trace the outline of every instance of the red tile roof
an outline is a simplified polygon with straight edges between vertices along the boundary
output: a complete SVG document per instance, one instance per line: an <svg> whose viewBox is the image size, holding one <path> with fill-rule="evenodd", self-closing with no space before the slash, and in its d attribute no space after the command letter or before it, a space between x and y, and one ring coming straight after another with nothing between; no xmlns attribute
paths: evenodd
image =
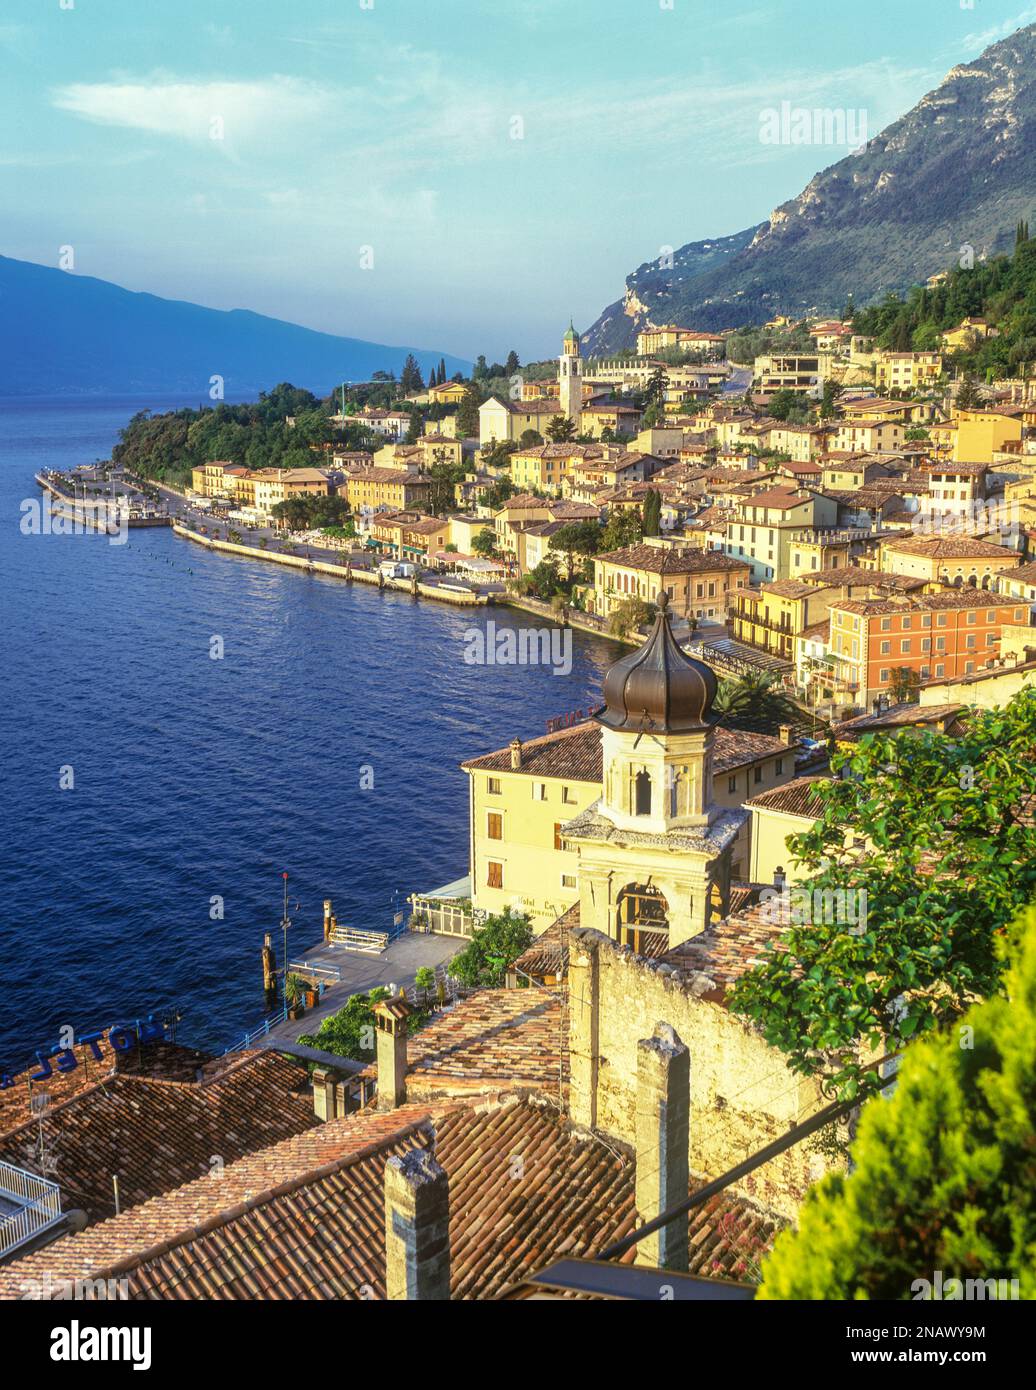
<svg viewBox="0 0 1036 1390"><path fill-rule="evenodd" d="M522 775L602 784L603 768L600 726L592 720L521 743L522 763L520 769L512 769L510 747L505 748L465 761L461 767L475 771L515 771ZM788 746L778 737L721 726L715 727L713 750L714 775L789 751Z"/></svg>
<svg viewBox="0 0 1036 1390"><path fill-rule="evenodd" d="M385 1298L384 1170L388 1157L430 1145L449 1178L452 1298L490 1298L558 1256L591 1256L635 1229L635 1162L619 1147L573 1131L557 1108L531 1097L510 1097L490 1105L412 1106L340 1119L226 1169L219 1180L204 1179L79 1235L69 1237L0 1270L0 1297L17 1297L26 1280L126 1278L131 1299L299 1299L356 1300ZM775 1221L745 1201L723 1193L692 1213L689 1238L691 1273L744 1277L773 1239Z"/></svg>
<svg viewBox="0 0 1036 1390"><path fill-rule="evenodd" d="M266 1051L239 1054L222 1070L201 1082L120 1073L103 1078L95 1069L92 1083L51 1104L40 1116L6 1132L0 1139L0 1159L38 1172L60 1184L64 1208L83 1208L92 1220L105 1218L114 1212L113 1179L117 1175L122 1207L134 1206L211 1171L214 1157L227 1163L316 1125L306 1067Z"/></svg>

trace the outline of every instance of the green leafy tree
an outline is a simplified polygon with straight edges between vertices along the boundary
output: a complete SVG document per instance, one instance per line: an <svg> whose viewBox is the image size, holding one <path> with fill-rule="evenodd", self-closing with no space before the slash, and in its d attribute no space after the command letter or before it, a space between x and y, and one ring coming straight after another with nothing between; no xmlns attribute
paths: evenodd
<svg viewBox="0 0 1036 1390"><path fill-rule="evenodd" d="M512 349L508 354L504 367L505 374L510 377L519 371L520 367L520 360L516 351Z"/></svg>
<svg viewBox="0 0 1036 1390"><path fill-rule="evenodd" d="M920 684L920 678L917 672L908 667L895 667L890 673L888 690L890 698L894 703L908 703L917 701Z"/></svg>
<svg viewBox="0 0 1036 1390"><path fill-rule="evenodd" d="M660 364L652 372L645 385L643 396L643 402L646 407L656 406L656 413L664 411L665 396L669 386L669 378L664 367Z"/></svg>
<svg viewBox="0 0 1036 1390"><path fill-rule="evenodd" d="M370 1060L375 1054L375 1019L372 1009L373 1004L389 997L389 990L378 987L365 994L353 995L339 1011L323 1020L317 1033L300 1036L298 1040L302 1044L359 1061Z"/></svg>
<svg viewBox="0 0 1036 1390"><path fill-rule="evenodd" d="M601 545L601 552L605 553L635 545L641 540L643 535L642 518L639 510L631 508L613 508L610 512L602 534Z"/></svg>
<svg viewBox="0 0 1036 1390"><path fill-rule="evenodd" d="M481 393L477 385L473 382L469 382L466 387L464 395L458 406L456 418L456 428L458 437L475 438L479 436L479 409L482 403Z"/></svg>
<svg viewBox="0 0 1036 1390"><path fill-rule="evenodd" d="M490 916L482 927L477 929L471 941L449 964L449 974L467 988L499 988L503 986L507 969L532 943L533 935L527 915L506 907L503 913Z"/></svg>
<svg viewBox="0 0 1036 1390"><path fill-rule="evenodd" d="M591 520L566 523L557 530L551 538L551 548L564 554L566 559L566 569L570 579L576 570L575 556L588 557L596 553L601 544L602 529L598 522Z"/></svg>
<svg viewBox="0 0 1036 1390"><path fill-rule="evenodd" d="M475 554L489 559L496 554L497 544L496 535L492 528L485 527L474 536L471 543Z"/></svg>
<svg viewBox="0 0 1036 1390"><path fill-rule="evenodd" d="M428 991L434 988L436 983L435 971L430 966L420 966L415 973L415 987L421 991L422 999L426 1000Z"/></svg>
<svg viewBox="0 0 1036 1390"><path fill-rule="evenodd" d="M400 390L404 396L415 394L423 390L424 382L420 367L414 355L408 354L405 361L400 378Z"/></svg>
<svg viewBox="0 0 1036 1390"><path fill-rule="evenodd" d="M958 410L971 410L979 408L983 402L980 390L974 378L970 376L966 376L959 385L955 398L955 404Z"/></svg>
<svg viewBox="0 0 1036 1390"><path fill-rule="evenodd" d="M520 437L520 445L524 448L532 447L540 445L544 443L543 436L536 430L530 428L523 431Z"/></svg>
<svg viewBox="0 0 1036 1390"><path fill-rule="evenodd" d="M638 596L633 595L621 600L612 607L608 619L608 630L611 635L623 639L631 632L641 629L655 613L654 606L648 603Z"/></svg>
<svg viewBox="0 0 1036 1390"><path fill-rule="evenodd" d="M1027 688L1001 709L971 711L962 734L908 731L893 737L869 735L831 757L835 778L823 785L824 812L808 831L787 837L789 852L804 871L796 885L812 908L803 921L792 921L777 948L738 981L731 998L732 1009L755 1022L769 1043L783 1052L792 1071L821 1078L845 1096L855 1096L877 1080L864 1066L867 1053L897 1053L905 1042L958 1020L972 1000L998 991L1003 964L996 945L1014 919L1036 895L1036 832L1029 813L1036 793L1036 689Z"/></svg>
<svg viewBox="0 0 1036 1390"><path fill-rule="evenodd" d="M575 436L575 427L572 420L562 414L558 414L550 418L547 425L547 434L549 439L555 443L571 442Z"/></svg>
<svg viewBox="0 0 1036 1390"><path fill-rule="evenodd" d="M917 1282L933 1283L941 1271L943 1297L952 1296L947 1280L1018 1280L1017 1297L1036 1299L1036 1189L1033 1136L1036 1132L1036 909L1028 910L1015 933L1002 993L970 1008L955 1027L906 1048L893 1097L872 1099L864 1106L852 1150L853 1172L828 1175L808 1193L796 1231L783 1232L763 1267L759 1297L765 1300L911 1300L931 1293ZM1005 1296L984 1283L980 1297Z"/></svg>

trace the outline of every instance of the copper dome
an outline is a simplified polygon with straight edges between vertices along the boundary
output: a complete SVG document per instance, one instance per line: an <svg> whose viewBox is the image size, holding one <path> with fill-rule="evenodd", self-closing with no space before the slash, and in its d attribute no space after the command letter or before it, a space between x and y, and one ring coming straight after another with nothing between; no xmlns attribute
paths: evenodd
<svg viewBox="0 0 1036 1390"><path fill-rule="evenodd" d="M593 713L599 723L616 730L675 733L694 732L712 724L711 707L717 688L717 677L707 665L685 655L672 634L668 609L668 597L664 592L660 595L654 628L642 646L617 662L607 672L603 686L604 705Z"/></svg>

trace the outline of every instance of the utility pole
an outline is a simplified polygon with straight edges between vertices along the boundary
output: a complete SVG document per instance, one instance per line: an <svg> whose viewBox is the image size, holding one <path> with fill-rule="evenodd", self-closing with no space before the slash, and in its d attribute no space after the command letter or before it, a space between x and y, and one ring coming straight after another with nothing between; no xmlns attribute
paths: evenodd
<svg viewBox="0 0 1036 1390"><path fill-rule="evenodd" d="M288 914L288 871L282 871L283 887L283 911L281 923L283 935L283 967L282 990L285 1003L287 1002L286 984L288 972L288 931L291 924Z"/></svg>

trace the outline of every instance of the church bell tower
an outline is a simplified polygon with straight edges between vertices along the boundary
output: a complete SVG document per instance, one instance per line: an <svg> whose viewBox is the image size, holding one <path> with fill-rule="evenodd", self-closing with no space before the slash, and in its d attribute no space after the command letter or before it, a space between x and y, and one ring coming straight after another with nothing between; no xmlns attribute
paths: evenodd
<svg viewBox="0 0 1036 1390"><path fill-rule="evenodd" d="M560 413L571 420L575 428L574 432L577 436L581 431L582 397L582 374L583 364L580 354L580 339L571 322L564 336L562 353L559 359L559 379Z"/></svg>
<svg viewBox="0 0 1036 1390"><path fill-rule="evenodd" d="M603 792L599 801L562 829L564 840L579 852L580 922L639 950L664 950L700 933L711 921L727 914L731 849L748 812L718 806L712 798L715 676L710 667L684 654L671 630L667 593L659 594L656 622L646 642L610 668L603 683L604 704L593 716L602 729Z"/></svg>

